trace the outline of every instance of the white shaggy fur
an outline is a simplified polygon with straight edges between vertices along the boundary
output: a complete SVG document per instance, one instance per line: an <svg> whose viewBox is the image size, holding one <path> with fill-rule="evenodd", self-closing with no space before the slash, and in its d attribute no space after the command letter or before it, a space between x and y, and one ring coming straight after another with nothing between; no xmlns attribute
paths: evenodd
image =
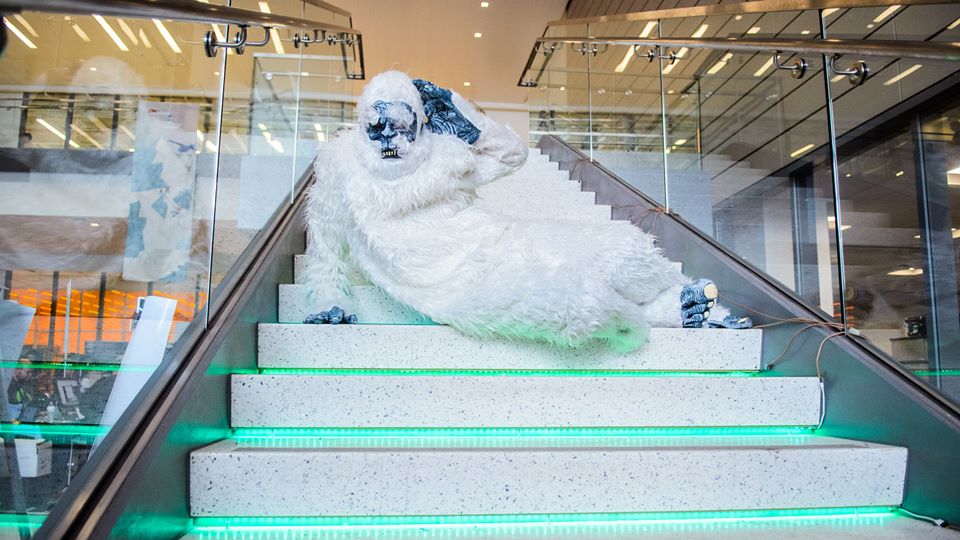
<svg viewBox="0 0 960 540"><path fill-rule="evenodd" d="M686 280L655 247L652 237L626 222L588 224L559 221L517 221L474 207L474 188L516 170L526 159L527 149L517 134L481 114L455 94L455 104L481 131L481 138L472 146L452 136L422 132L414 142L401 150L401 159L381 159L378 145L367 137L362 127L375 100L404 100L422 117L423 107L416 89L405 74L389 71L374 78L366 87L358 105L361 128L346 131L325 145L316 163L316 184L310 188L306 219L309 238L308 284L318 300L330 304L342 302L349 293L348 267L353 265L391 296L433 319L474 335L538 340L564 346L576 346L592 339L605 339L618 349L633 349L642 344L647 325L680 326L679 291Z"/></svg>

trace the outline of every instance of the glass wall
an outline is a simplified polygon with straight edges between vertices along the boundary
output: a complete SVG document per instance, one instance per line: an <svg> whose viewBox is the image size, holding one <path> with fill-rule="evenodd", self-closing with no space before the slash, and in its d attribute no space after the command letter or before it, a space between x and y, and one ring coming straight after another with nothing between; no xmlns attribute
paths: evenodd
<svg viewBox="0 0 960 540"><path fill-rule="evenodd" d="M292 47L293 30L272 30L270 44L208 58L201 44L207 31L223 40L237 31L227 26L162 20L23 12L5 19L10 40L0 62L0 388L0 429L6 448L0 455L0 513L9 516L2 524L28 533L35 529L159 367L177 359L171 352L191 327L205 327L211 306L229 291L217 288L228 275L250 263L249 247L274 213L291 202L293 191L303 180L319 144L352 113L352 87L347 85L346 57L352 70L359 53L352 44L318 44L308 50ZM270 1L238 6L349 26L343 16L295 1ZM250 28L250 40L262 39L262 29Z"/></svg>
<svg viewBox="0 0 960 540"><path fill-rule="evenodd" d="M960 332L956 243L960 228L953 211L953 186L960 183L960 156L957 152L959 65L956 61L874 56L866 57L781 53L765 49L746 52L721 48L602 45L585 61L573 56L578 76L588 82L589 94L576 99L588 112L576 120L590 127L589 138L572 136L556 100L535 98L548 93L543 83L570 70L570 53L582 45L566 44L566 64L549 59L535 67L544 74L530 90L532 138L551 132L589 153L592 158L724 246L822 314L855 331L855 335L960 402L960 360L955 342ZM732 14L593 23L588 29L554 25L545 36L700 38L838 39L931 42L960 40L960 4L946 4ZM841 72L861 61L869 67L869 76L860 84Z"/></svg>

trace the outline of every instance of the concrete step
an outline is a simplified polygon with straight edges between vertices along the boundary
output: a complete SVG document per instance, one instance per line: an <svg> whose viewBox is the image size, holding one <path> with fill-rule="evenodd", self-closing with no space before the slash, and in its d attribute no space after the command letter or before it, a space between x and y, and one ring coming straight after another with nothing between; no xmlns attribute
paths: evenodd
<svg viewBox="0 0 960 540"><path fill-rule="evenodd" d="M652 328L646 345L639 351L624 355L613 352L602 345L586 346L576 349L561 349L534 343L513 342L503 339L475 339L446 326L376 324L339 325L260 324L258 332L258 364L260 368L390 369L525 370L629 370L662 371L756 371L761 368L762 330L739 330Z"/></svg>
<svg viewBox="0 0 960 540"><path fill-rule="evenodd" d="M818 378L741 376L737 377L606 376L377 374L288 374L232 375L232 427L352 427L356 428L479 427L622 427L807 426L819 423L821 396Z"/></svg>
<svg viewBox="0 0 960 540"><path fill-rule="evenodd" d="M813 436L742 439L685 437L636 440L624 445L604 446L604 440L586 440L584 446L550 447L443 447L340 446L328 443L291 447L223 441L191 453L190 507L192 516L393 516L602 513L785 509L899 505L902 500L907 449L855 441Z"/></svg>
<svg viewBox="0 0 960 540"><path fill-rule="evenodd" d="M351 289L352 298L348 299L341 307L349 314L356 314L360 323L398 324L433 324L430 319L411 308L396 301L378 287L371 285L353 285ZM308 315L330 309L330 305L321 305L312 301L306 286L295 284L280 284L279 289L279 323L302 323ZM298 273L303 272L302 267Z"/></svg>

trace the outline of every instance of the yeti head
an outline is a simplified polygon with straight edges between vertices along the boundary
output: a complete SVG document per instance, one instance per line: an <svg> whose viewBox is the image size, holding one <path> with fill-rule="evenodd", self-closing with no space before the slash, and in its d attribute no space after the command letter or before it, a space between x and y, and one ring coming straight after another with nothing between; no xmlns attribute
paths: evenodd
<svg viewBox="0 0 960 540"><path fill-rule="evenodd" d="M376 76L365 86L358 104L359 134L358 149L362 163L381 177L392 178L412 171L424 160L429 149L422 132L423 120L425 116L420 93L406 74L396 71L387 71Z"/></svg>

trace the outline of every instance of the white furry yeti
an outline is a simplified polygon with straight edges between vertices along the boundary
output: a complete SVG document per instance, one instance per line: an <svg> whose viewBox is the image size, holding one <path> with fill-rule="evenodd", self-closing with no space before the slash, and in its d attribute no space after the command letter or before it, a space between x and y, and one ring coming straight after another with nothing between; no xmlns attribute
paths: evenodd
<svg viewBox="0 0 960 540"><path fill-rule="evenodd" d="M327 306L342 302L349 293L348 267L353 266L394 298L437 321L473 335L539 340L562 346L575 346L594 339L607 340L614 349L629 350L642 345L647 326L681 326L681 287L690 283L655 247L652 237L626 222L592 224L564 221L518 221L474 207L476 187L519 169L527 157L526 145L514 132L479 113L459 96L394 71L378 75L367 84L358 104L359 128L345 131L324 146L316 163L316 183L310 190L307 212L308 246L308 283L317 301ZM683 302L685 320L692 316L701 324L707 317L717 290L709 283L689 293L698 298ZM440 92L438 100L421 98Z"/></svg>

